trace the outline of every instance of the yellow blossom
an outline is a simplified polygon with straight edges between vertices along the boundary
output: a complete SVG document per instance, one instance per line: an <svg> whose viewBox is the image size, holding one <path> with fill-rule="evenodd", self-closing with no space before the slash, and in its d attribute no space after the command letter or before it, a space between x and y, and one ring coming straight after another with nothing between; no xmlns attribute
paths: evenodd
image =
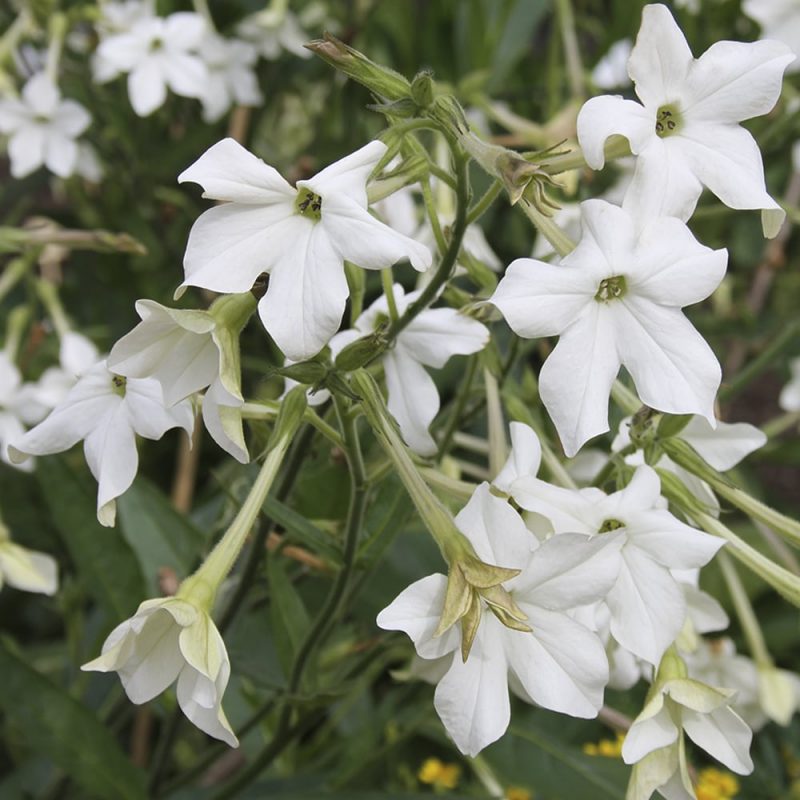
<svg viewBox="0 0 800 800"><path fill-rule="evenodd" d="M461 770L459 766L451 763L447 764L436 758L429 758L424 761L418 772L417 776L420 782L442 789L453 789L457 786Z"/></svg>
<svg viewBox="0 0 800 800"><path fill-rule="evenodd" d="M505 800L532 800L533 794L527 789L520 787L509 787L506 791L505 796Z"/></svg>
<svg viewBox="0 0 800 800"><path fill-rule="evenodd" d="M740 787L737 778L731 773L714 768L706 768L699 772L696 790L697 800L729 800L737 795Z"/></svg>
<svg viewBox="0 0 800 800"><path fill-rule="evenodd" d="M605 739L601 740L597 743L587 743L583 745L582 750L586 755L613 758L621 758L622 745L625 737L623 733L617 733L616 740Z"/></svg>

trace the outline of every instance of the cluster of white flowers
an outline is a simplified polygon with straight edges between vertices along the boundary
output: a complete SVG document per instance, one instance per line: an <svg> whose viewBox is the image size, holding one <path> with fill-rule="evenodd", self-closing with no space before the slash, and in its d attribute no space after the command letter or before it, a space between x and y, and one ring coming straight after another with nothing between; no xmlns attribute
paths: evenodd
<svg viewBox="0 0 800 800"><path fill-rule="evenodd" d="M643 677L652 683L644 708L630 728L621 754L634 769L628 798L695 797L686 765L685 736L737 773L751 772L750 726L777 717L754 677L731 675L716 662L714 646L699 637L728 625L720 604L699 588L698 575L725 543L670 513L659 474L676 476L713 516L720 506L710 486L662 454L652 460L624 421L611 448L627 482L615 492L555 485L538 477L543 447L530 426L511 423L512 450L503 468L475 489L450 532L495 578L484 579L453 557L449 575L431 574L408 587L376 618L380 628L408 633L421 659L436 663L435 708L458 749L473 756L505 734L511 717L510 691L525 702L586 719L598 715L606 686L630 688ZM0 363L0 443L12 461L66 450L80 441L98 485L97 516L104 525L114 525L116 499L131 486L137 467L136 435L157 440L173 427L192 432L198 402L206 428L220 447L244 464L250 457L244 433L239 336L255 312L288 364L333 369L346 352L377 342L370 369L383 374L389 409L407 446L421 457L435 457L439 447L431 429L440 407L439 391L427 368L441 369L451 358L479 353L490 342L489 328L463 308L415 306L420 300L439 305L443 292L410 291L388 279L384 294L340 331L350 291L346 269L385 270L405 260L420 274L430 270L436 238L417 226L410 190L404 189L370 212L367 185L384 170L391 154L377 139L294 185L231 138L210 147L177 180L199 184L214 205L198 218L189 234L179 295L192 285L220 294L206 310L174 309L145 298L135 303L140 322L99 361L95 351L78 364L62 348L62 368L28 389L28 419L18 410L25 388L11 360ZM626 137L637 160L620 204L596 198L579 205L580 241L554 264L524 257L510 264L489 300L520 338L560 337L539 373L539 391L567 456L575 456L590 438L609 431L608 402L621 366L630 373L642 403L662 413L693 416L676 436L718 471L726 471L767 441L753 426L720 423L714 410L722 373L715 354L681 310L711 296L727 272L727 252L698 243L687 224L704 186L731 208L763 210L765 232L774 236L784 214L766 190L760 150L739 122L772 109L792 55L781 42L718 43L696 60L666 6L649 5L626 67L642 103L609 96L590 99L578 115L578 137L589 167L603 167L606 140L617 133ZM98 81L124 74L135 113L146 116L162 105L168 91L202 100L208 121L219 117L234 103L258 103L261 97L252 69L258 52L248 44L212 34L201 16L182 12L160 19L146 1L106 5L94 67ZM220 705L231 672L224 643L210 616L211 601L186 583L176 598L148 601L108 636L101 656L84 669L118 672L128 696L137 704L153 698L176 681L179 706L201 730L234 746L238 743ZM271 28L275 40L262 39L261 55L273 58L276 47L299 48L295 18L264 13L238 27L243 38ZM479 228L467 229L459 257L500 269ZM89 122L64 100L57 127L79 136ZM48 159L68 138L42 134L41 162ZM781 395L786 410L798 409L796 380ZM0 542L0 568L12 579L4 543ZM764 681L791 683L775 670ZM330 396L323 390L310 397L318 405ZM618 85L616 78L598 76L597 84Z"/></svg>

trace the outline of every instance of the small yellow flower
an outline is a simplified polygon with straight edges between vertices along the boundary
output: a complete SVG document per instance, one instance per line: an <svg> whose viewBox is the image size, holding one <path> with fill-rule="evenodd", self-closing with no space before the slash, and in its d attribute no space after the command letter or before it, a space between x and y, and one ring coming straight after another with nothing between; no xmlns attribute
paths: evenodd
<svg viewBox="0 0 800 800"><path fill-rule="evenodd" d="M505 800L532 800L533 796L532 792L522 787L509 787L506 791Z"/></svg>
<svg viewBox="0 0 800 800"><path fill-rule="evenodd" d="M461 769L457 764L447 764L436 758L429 758L424 761L418 772L417 776L420 782L434 787L440 789L455 789L459 780Z"/></svg>
<svg viewBox="0 0 800 800"><path fill-rule="evenodd" d="M618 733L615 740L605 739L601 740L597 743L587 743L583 745L582 750L586 755L595 756L600 756L610 758L621 758L622 745L625 737L623 733Z"/></svg>
<svg viewBox="0 0 800 800"><path fill-rule="evenodd" d="M736 777L730 773L714 768L707 768L699 772L696 790L697 800L729 800L738 794L740 786Z"/></svg>

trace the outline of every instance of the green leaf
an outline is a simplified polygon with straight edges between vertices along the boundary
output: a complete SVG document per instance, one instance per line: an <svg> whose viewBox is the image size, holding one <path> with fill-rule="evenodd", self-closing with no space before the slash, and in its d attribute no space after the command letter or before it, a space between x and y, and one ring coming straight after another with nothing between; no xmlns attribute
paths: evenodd
<svg viewBox="0 0 800 800"><path fill-rule="evenodd" d="M160 594L158 579L160 569L165 566L175 571L180 579L190 574L194 568L205 544L203 535L190 520L176 510L160 490L144 477L139 475L129 490L117 500L121 533L136 555L147 584L149 594Z"/></svg>
<svg viewBox="0 0 800 800"><path fill-rule="evenodd" d="M24 735L30 748L50 758L84 789L88 797L139 800L146 797L143 774L130 762L118 746L116 741L86 708L34 670L17 654L11 650L7 640L0 640L0 705L13 726Z"/></svg>
<svg viewBox="0 0 800 800"><path fill-rule="evenodd" d="M337 545L329 536L303 516L278 500L273 496L269 496L265 502L262 510L271 519L285 528L293 540L297 540L310 549L333 564L341 564L341 553Z"/></svg>
<svg viewBox="0 0 800 800"><path fill-rule="evenodd" d="M284 671L288 675L296 655L309 627L309 618L303 602L285 571L285 562L278 552L268 557L267 568L270 590L270 611L274 641L278 656Z"/></svg>
<svg viewBox="0 0 800 800"><path fill-rule="evenodd" d="M70 467L65 458L55 456L38 459L36 474L54 523L61 535L86 589L109 613L117 621L130 616L137 606L146 596L144 581L137 559L128 544L116 529L104 528L97 520L95 510L95 497L77 471Z"/></svg>
<svg viewBox="0 0 800 800"><path fill-rule="evenodd" d="M516 64L524 55L526 50L531 46L534 33L549 5L543 0L517 0L508 15L499 43L494 52L491 77L489 83L489 89L497 89L504 81Z"/></svg>

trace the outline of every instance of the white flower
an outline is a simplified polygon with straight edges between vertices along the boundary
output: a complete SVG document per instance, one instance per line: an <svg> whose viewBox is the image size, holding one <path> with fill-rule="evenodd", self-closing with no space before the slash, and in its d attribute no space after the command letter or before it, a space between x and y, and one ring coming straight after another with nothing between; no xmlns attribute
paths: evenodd
<svg viewBox="0 0 800 800"><path fill-rule="evenodd" d="M25 428L23 421L26 403L19 400L22 393L22 379L18 369L6 352L0 350L0 460L23 471L29 472L33 470L33 463L17 465L12 462L8 455L7 448L8 443L18 438L24 434Z"/></svg>
<svg viewBox="0 0 800 800"><path fill-rule="evenodd" d="M420 454L428 456L436 453L438 446L428 430L440 407L440 400L436 384L424 367L443 368L451 356L467 355L480 351L489 342L489 331L483 324L451 308L439 308L423 310L400 332L393 345L382 357L388 392L388 408L397 421L404 439L411 449ZM332 351L339 352L346 344L372 332L389 317L388 300L382 295L356 320L355 329L337 334L331 342ZM407 307L419 297L420 292L413 292L407 295L399 284L394 284L393 293L398 313L403 314Z"/></svg>
<svg viewBox="0 0 800 800"><path fill-rule="evenodd" d="M200 98L203 105L203 119L210 123L219 120L235 103L250 106L258 106L264 101L254 69L258 54L252 45L237 39L227 39L213 33L208 32L199 49L208 71L208 76L205 88Z"/></svg>
<svg viewBox="0 0 800 800"><path fill-rule="evenodd" d="M680 632L687 614L687 603L684 589L670 570L692 569L705 565L724 543L722 539L701 532L682 523L663 507L658 476L651 467L639 466L627 487L610 495L594 488L571 490L553 486L535 477L540 462L540 446L535 433L522 423L511 423L513 449L508 461L497 477L494 485L509 493L522 508L548 519L554 534L573 533L617 537L622 541L616 582L605 599L611 613L610 630L614 638L629 651L655 665Z"/></svg>
<svg viewBox="0 0 800 800"><path fill-rule="evenodd" d="M99 45L98 56L108 68L107 73L113 77L112 69L119 73L128 73L128 93L134 111L140 116L147 116L163 105L166 99L168 86L177 95L195 98L202 97L207 87L208 73L202 60L196 53L206 32L206 23L200 15L190 12L177 12L165 18L145 16L134 23L129 30L105 38Z"/></svg>
<svg viewBox="0 0 800 800"><path fill-rule="evenodd" d="M254 45L262 57L268 60L277 60L284 50L302 58L311 58L311 52L303 46L309 38L302 29L295 15L286 8L268 8L244 18L237 27L237 34Z"/></svg>
<svg viewBox="0 0 800 800"><path fill-rule="evenodd" d="M699 413L714 424L714 402L722 372L713 351L682 313L681 308L707 298L719 284L726 270L727 251L710 249L698 243L684 223L674 218L656 218L637 231L633 218L624 210L600 200L582 202L583 234L578 246L557 265L521 258L511 264L490 301L498 308L516 334L526 338L561 335L558 343L539 373L541 397L558 430L566 455L574 455L589 438L608 430L607 407L611 386L622 364L631 374L642 402L667 413Z"/></svg>
<svg viewBox="0 0 800 800"><path fill-rule="evenodd" d="M6 583L16 589L49 595L55 594L58 588L57 567L55 560L48 554L28 549L11 541L9 533L4 524L0 520L0 586Z"/></svg>
<svg viewBox="0 0 800 800"><path fill-rule="evenodd" d="M415 238L420 226L415 199L415 189L411 186L405 186L385 197L371 204L371 210L376 213L378 217L390 227L408 237ZM394 161L387 166L391 169L398 165Z"/></svg>
<svg viewBox="0 0 800 800"><path fill-rule="evenodd" d="M676 745L684 732L698 746L736 773L749 774L754 768L749 754L752 732L748 726L730 706L735 691L713 687L685 677L685 666L683 677L657 678L643 710L634 721L626 736L622 749L623 760L628 764L633 764L660 750Z"/></svg>
<svg viewBox="0 0 800 800"><path fill-rule="evenodd" d="M366 187L368 177L386 151L385 144L376 140L292 188L278 173L230 138L215 144L179 177L179 182L192 181L204 186L204 197L228 202L204 212L191 229L184 262L186 284L225 293L249 291L261 272L270 273L268 290L258 305L263 324L287 358L297 362L315 355L330 339L340 325L348 293L344 270L344 259L368 269L383 269L406 257L418 271L429 268L432 259L429 249L387 227L368 213Z"/></svg>
<svg viewBox="0 0 800 800"><path fill-rule="evenodd" d="M91 119L85 108L74 100L62 99L59 90L44 72L31 77L24 87L20 99L0 99L0 132L9 135L8 150L13 178L20 178L30 174L43 165L59 177L66 178L75 172L79 157L77 139L89 126Z"/></svg>
<svg viewBox="0 0 800 800"><path fill-rule="evenodd" d="M380 628L405 631L413 641L418 655L425 659L450 658L449 668L438 684L434 701L437 712L461 752L473 756L504 733L510 720L509 686L519 697L549 709L584 718L594 717L601 706L609 670L602 645L594 634L564 613L570 608L595 601L609 590L616 572L613 541L598 539L593 542L578 534L556 537L540 546L511 506L491 494L487 483L478 487L466 507L456 517L456 525L469 539L482 562L520 569L521 574L502 585L525 615L532 632L506 628L483 600L479 626L466 662L460 654L461 632L457 625L438 637L434 637L444 606L447 577L433 574L409 586L376 619Z"/></svg>
<svg viewBox="0 0 800 800"><path fill-rule="evenodd" d="M790 363L791 376L789 382L783 387L778 400L780 406L784 411L789 412L800 411L800 358L795 358Z"/></svg>
<svg viewBox="0 0 800 800"><path fill-rule="evenodd" d="M103 2L100 7L101 16L96 25L97 34L101 40L117 34L126 33L140 20L155 16L153 5L153 0L123 0L119 2ZM92 55L91 63L94 79L101 84L116 78L120 73L116 65L103 57L98 49Z"/></svg>
<svg viewBox="0 0 800 800"><path fill-rule="evenodd" d="M65 398L69 391L83 374L96 364L99 358L99 353L95 345L86 337L76 331L66 331L61 335L59 353L59 366L48 367L35 383L26 383L20 389L17 403L22 421L29 425L38 423Z"/></svg>
<svg viewBox="0 0 800 800"><path fill-rule="evenodd" d="M794 58L786 46L778 42L717 42L698 59L694 59L683 35L666 6L650 4L643 9L643 21L627 67L642 104L613 95L592 98L582 107L577 120L578 137L588 165L597 170L603 166L605 139L616 133L628 138L632 152L638 156L635 175L626 200L626 208L639 209L646 219L664 214L688 220L705 185L727 206L738 209L763 209L765 234L775 236L785 215L776 202L767 194L760 151L751 134L739 125L740 121L768 113L779 97L784 69Z"/></svg>
<svg viewBox="0 0 800 800"><path fill-rule="evenodd" d="M778 40L787 44L795 55L800 55L800 7L795 0L744 0L741 7L744 13L759 23L762 28L762 38ZM800 70L800 61L796 60L788 66L787 72L795 72Z"/></svg>
<svg viewBox="0 0 800 800"><path fill-rule="evenodd" d="M592 72L592 81L599 89L611 89L628 86L630 82L627 70L627 64L633 45L629 37L613 43L607 52L596 65Z"/></svg>
<svg viewBox="0 0 800 800"><path fill-rule="evenodd" d="M233 748L239 744L222 709L221 701L230 676L230 665L224 642L209 615L202 609L184 598L152 599L142 603L133 617L115 628L104 642L101 656L82 666L82 670L103 672L116 671L131 702L139 704L149 701L168 688L177 678L177 696L180 707L189 720L208 735L223 741Z"/></svg>
<svg viewBox="0 0 800 800"><path fill-rule="evenodd" d="M81 378L45 420L8 445L8 454L13 463L22 463L29 455L46 455L67 450L79 441L84 440L84 450L88 465L98 484L97 516L102 525L114 525L116 509L115 499L129 488L136 474L138 463L135 434L151 439L160 439L170 428L183 427L190 435L193 425L193 415L189 403L180 404L170 409L164 408L159 385L152 379L128 380L108 371L105 361L101 361Z"/></svg>
<svg viewBox="0 0 800 800"><path fill-rule="evenodd" d="M715 429L703 417L693 416L677 437L687 442L714 469L723 472L732 468L748 455L763 446L767 441L767 436L757 428L747 423L737 423L731 424L717 421ZM676 474L685 486L716 516L719 512L719 502L708 484L673 462L668 456L663 455L654 466ZM619 431L612 444L612 450L617 452L631 444L629 432L631 418L626 418L620 424ZM644 455L641 450L625 458L627 463L634 465L644 463Z"/></svg>
<svg viewBox="0 0 800 800"><path fill-rule="evenodd" d="M203 418L207 428L217 443L243 464L249 461L239 409L243 402L240 385L239 350L239 333L255 307L255 299L248 293L218 299L208 311L172 309L147 299L136 301L136 310L142 322L115 344L108 358L108 366L118 374L137 379L151 378L160 384L166 406L171 408L184 399L208 387L202 406Z"/></svg>

